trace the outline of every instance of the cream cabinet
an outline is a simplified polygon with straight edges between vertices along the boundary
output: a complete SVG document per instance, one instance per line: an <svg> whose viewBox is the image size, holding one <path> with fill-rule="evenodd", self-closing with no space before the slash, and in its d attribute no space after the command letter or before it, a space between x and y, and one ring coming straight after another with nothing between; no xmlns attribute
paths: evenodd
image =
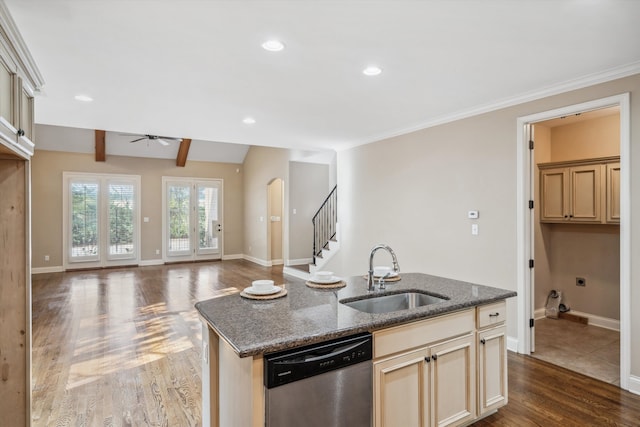
<svg viewBox="0 0 640 427"><path fill-rule="evenodd" d="M476 358L474 309L462 312L388 329L374 333L374 425L379 427L442 426L455 426L469 423L476 418Z"/></svg>
<svg viewBox="0 0 640 427"><path fill-rule="evenodd" d="M620 162L613 162L606 164L606 223L620 223Z"/></svg>
<svg viewBox="0 0 640 427"><path fill-rule="evenodd" d="M496 409L507 404L508 398L506 333L505 322L506 306L505 301L478 307L477 311L478 315L477 352L478 372L478 412L481 416L487 414Z"/></svg>
<svg viewBox="0 0 640 427"><path fill-rule="evenodd" d="M614 161L619 161L618 157L574 162L539 164L540 174L540 221L550 223L590 223L597 224L617 221L608 219L610 211L614 211L615 207L613 203L617 201L619 207L619 175L617 189L608 190L609 172L608 165ZM615 195L611 191L618 191ZM611 175L615 178L615 174Z"/></svg>

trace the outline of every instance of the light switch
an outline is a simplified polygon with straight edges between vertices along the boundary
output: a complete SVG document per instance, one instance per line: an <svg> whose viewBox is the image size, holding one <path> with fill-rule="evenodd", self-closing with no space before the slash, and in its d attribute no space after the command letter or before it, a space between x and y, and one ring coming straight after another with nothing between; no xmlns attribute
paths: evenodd
<svg viewBox="0 0 640 427"><path fill-rule="evenodd" d="M293 210L293 213L294 215L297 214L297 211L295 207Z"/></svg>
<svg viewBox="0 0 640 427"><path fill-rule="evenodd" d="M471 234L474 235L478 235L479 231L478 226L478 224L472 224L471 227Z"/></svg>
<svg viewBox="0 0 640 427"><path fill-rule="evenodd" d="M149 222L149 217L144 217L143 220L146 224L147 223Z"/></svg>

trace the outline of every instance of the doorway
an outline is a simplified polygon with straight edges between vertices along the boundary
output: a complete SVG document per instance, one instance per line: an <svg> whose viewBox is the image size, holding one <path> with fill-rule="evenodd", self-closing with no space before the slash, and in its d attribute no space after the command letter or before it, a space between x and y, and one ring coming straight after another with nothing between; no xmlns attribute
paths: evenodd
<svg viewBox="0 0 640 427"><path fill-rule="evenodd" d="M220 259L222 255L222 181L213 179L176 178L163 177L163 249L165 262L177 262Z"/></svg>
<svg viewBox="0 0 640 427"><path fill-rule="evenodd" d="M631 222L629 205L630 199L629 187L630 183L629 165L630 137L630 123L629 94L624 94L518 118L518 124L520 131L518 137L518 246L518 293L522 296L518 300L518 353L530 354L535 350L535 315L539 304L536 300L535 287L539 282L536 276L539 264L545 260L536 259L536 228L535 208L531 210L529 200L533 201L536 208L540 208L540 199L536 190L537 174L533 175L534 167L534 150L529 150L529 141L532 140L535 124L558 118L611 107L618 107L620 111L620 183L619 270L620 368L620 387L628 390L630 375L630 243L629 231Z"/></svg>
<svg viewBox="0 0 640 427"><path fill-rule="evenodd" d="M272 266L284 264L283 249L283 201L284 183L281 178L275 178L268 184L267 188L268 198L267 196L268 228L267 234L268 236L268 260Z"/></svg>

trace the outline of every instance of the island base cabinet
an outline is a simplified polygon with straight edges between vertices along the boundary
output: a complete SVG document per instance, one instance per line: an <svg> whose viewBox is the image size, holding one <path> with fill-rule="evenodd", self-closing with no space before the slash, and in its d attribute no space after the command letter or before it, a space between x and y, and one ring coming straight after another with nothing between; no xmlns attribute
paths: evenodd
<svg viewBox="0 0 640 427"><path fill-rule="evenodd" d="M465 424L475 418L475 345L472 333L446 342L412 351L374 363L374 397L375 427L404 427L455 426Z"/></svg>
<svg viewBox="0 0 640 427"><path fill-rule="evenodd" d="M506 328L503 326L487 330L478 333L478 377L479 385L478 390L479 414L483 415L507 404L507 398L508 394L506 336Z"/></svg>

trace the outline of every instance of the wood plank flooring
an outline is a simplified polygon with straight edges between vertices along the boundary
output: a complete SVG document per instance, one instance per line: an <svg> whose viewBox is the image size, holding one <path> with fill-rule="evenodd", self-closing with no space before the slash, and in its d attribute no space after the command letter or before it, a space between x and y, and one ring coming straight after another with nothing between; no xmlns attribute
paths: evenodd
<svg viewBox="0 0 640 427"><path fill-rule="evenodd" d="M201 426L201 324L193 305L197 301L239 292L257 277L283 281L282 267L267 268L245 261L231 261L33 275L33 426ZM618 388L535 359L509 353L509 405L474 425L481 426L604 426L608 425L640 426L640 397L623 391ZM0 425L6 426L0 414Z"/></svg>

